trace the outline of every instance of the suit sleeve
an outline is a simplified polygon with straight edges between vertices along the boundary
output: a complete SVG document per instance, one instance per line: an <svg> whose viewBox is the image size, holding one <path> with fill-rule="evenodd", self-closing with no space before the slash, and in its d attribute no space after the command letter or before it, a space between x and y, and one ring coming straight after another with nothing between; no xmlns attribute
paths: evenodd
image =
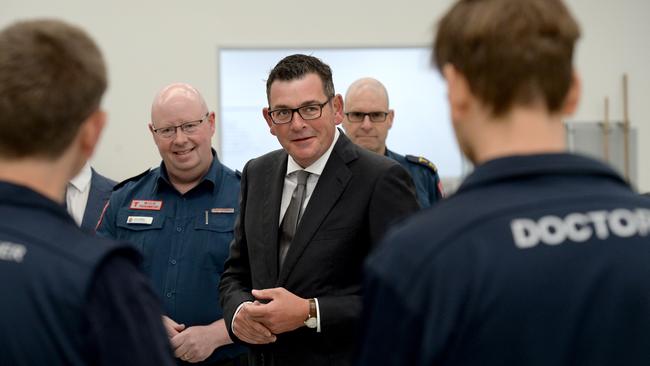
<svg viewBox="0 0 650 366"><path fill-rule="evenodd" d="M380 177L375 185L368 211L370 247L375 248L390 226L420 209L415 194L415 189L411 176L399 164L394 164ZM328 296L318 298L321 315L321 324L323 331L327 334L328 330L354 327L359 321L362 311L362 304L361 295L353 295L332 297Z"/></svg>
<svg viewBox="0 0 650 366"><path fill-rule="evenodd" d="M240 200L239 199L240 211L235 223L234 232L234 236L230 246L230 254L224 265L224 271L221 277L219 286L220 296L220 301L223 311L223 317L231 339L236 340L238 339L232 331L231 326L235 311L241 303L255 300L251 294L252 286L247 244L245 230L246 205L247 191L248 187L247 180L248 163L243 170L241 181Z"/></svg>
<svg viewBox="0 0 650 366"><path fill-rule="evenodd" d="M374 249L379 242L390 227L420 209L416 196L414 183L409 173L398 164L394 164L384 173L375 186L372 196L369 208L369 221L371 245Z"/></svg>

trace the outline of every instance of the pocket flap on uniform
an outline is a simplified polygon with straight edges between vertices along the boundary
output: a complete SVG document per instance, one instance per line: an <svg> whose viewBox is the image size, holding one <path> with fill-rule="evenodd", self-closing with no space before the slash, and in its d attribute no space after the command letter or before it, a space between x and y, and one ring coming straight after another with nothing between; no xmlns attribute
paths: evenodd
<svg viewBox="0 0 650 366"><path fill-rule="evenodd" d="M140 210L138 211L126 209L122 209L118 212L117 219L117 227L124 228L129 230L138 231L160 229L163 227L164 221L164 216L158 212L144 212Z"/></svg>
<svg viewBox="0 0 650 366"><path fill-rule="evenodd" d="M232 232L234 228L234 224L236 217L236 213L213 213L207 210L207 214L197 215L194 228L198 230L208 230L218 232Z"/></svg>

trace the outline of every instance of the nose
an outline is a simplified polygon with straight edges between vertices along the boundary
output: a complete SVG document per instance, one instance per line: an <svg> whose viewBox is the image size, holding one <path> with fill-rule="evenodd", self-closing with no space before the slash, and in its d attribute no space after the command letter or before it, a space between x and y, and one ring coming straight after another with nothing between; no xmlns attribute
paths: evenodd
<svg viewBox="0 0 650 366"><path fill-rule="evenodd" d="M293 112L292 119L290 123L290 127L295 130L298 130L303 128L306 123L305 121L297 110L296 110L294 111Z"/></svg>
<svg viewBox="0 0 650 366"><path fill-rule="evenodd" d="M365 115L361 123L361 128L365 130L368 130L373 128L373 125L370 119L370 117L369 115Z"/></svg>
<svg viewBox="0 0 650 366"><path fill-rule="evenodd" d="M188 140L187 137L187 136L179 126L176 127L176 132L173 138L173 142L178 145L182 145L183 144Z"/></svg>

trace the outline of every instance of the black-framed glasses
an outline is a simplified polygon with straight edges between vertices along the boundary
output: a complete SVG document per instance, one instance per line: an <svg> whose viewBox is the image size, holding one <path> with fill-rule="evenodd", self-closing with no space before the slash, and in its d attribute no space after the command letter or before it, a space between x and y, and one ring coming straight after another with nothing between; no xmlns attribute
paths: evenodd
<svg viewBox="0 0 650 366"><path fill-rule="evenodd" d="M365 116L368 116L371 122L378 123L385 122L388 114L388 112L378 111L373 112L367 112L369 113L361 112L346 112L345 114L349 122L356 123L364 122Z"/></svg>
<svg viewBox="0 0 650 366"><path fill-rule="evenodd" d="M332 99L330 97L326 102L319 104L315 104L307 105L297 108L281 108L270 111L268 113L272 120L274 124L284 124L289 123L292 121L295 111L299 114L303 120L312 120L320 118L322 114L322 110L325 105Z"/></svg>
<svg viewBox="0 0 650 366"><path fill-rule="evenodd" d="M179 125L159 128L154 128L153 132L160 136L164 138L170 138L176 135L177 128L180 128L185 135L191 135L197 132L200 125L209 115L209 111L202 119L198 120L191 121L185 122Z"/></svg>

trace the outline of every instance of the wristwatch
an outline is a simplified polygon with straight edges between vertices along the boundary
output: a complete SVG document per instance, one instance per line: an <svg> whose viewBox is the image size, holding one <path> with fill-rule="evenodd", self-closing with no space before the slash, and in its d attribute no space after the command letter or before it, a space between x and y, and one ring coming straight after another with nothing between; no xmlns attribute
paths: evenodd
<svg viewBox="0 0 650 366"><path fill-rule="evenodd" d="M304 322L305 326L309 328L317 328L318 323L317 314L316 302L313 298L308 300L309 302L309 313L307 318Z"/></svg>

